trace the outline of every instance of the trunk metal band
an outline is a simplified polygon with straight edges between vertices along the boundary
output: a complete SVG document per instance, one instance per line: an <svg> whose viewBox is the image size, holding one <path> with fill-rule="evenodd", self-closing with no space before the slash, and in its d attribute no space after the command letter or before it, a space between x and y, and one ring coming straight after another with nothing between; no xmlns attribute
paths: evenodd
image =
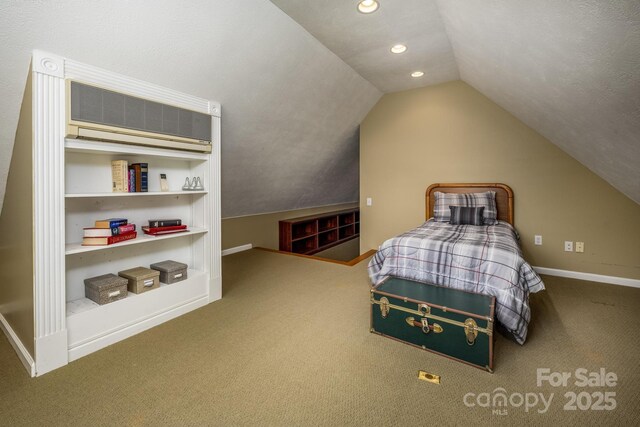
<svg viewBox="0 0 640 427"><path fill-rule="evenodd" d="M373 294L371 294L371 303L383 306L385 306L385 310L393 309L431 319L458 326L464 329L469 327L469 325L458 321L431 314L430 311L430 307L425 304L418 304L419 310L415 310L401 306L395 305L388 302L388 300L382 302L375 300ZM486 328L475 326L473 329L478 332L484 333L489 336L492 336L492 331ZM492 322L488 321L488 326L491 326ZM383 319L388 316L383 315Z"/></svg>

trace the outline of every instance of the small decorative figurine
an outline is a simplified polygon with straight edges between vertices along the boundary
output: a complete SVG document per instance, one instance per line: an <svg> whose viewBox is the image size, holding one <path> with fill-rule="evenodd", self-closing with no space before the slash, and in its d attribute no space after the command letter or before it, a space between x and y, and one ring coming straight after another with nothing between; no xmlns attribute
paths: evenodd
<svg viewBox="0 0 640 427"><path fill-rule="evenodd" d="M186 191L191 190L192 186L191 182L190 181L189 177L186 177L185 180L185 182L182 188L183 191ZM195 178L194 181L195 183Z"/></svg>
<svg viewBox="0 0 640 427"><path fill-rule="evenodd" d="M202 191L204 190L200 177L195 177L194 180L194 185L193 189L195 190Z"/></svg>
<svg viewBox="0 0 640 427"><path fill-rule="evenodd" d="M202 182L200 177L193 177L191 180L188 176L185 180L185 183L182 188L185 191L203 191L204 189Z"/></svg>

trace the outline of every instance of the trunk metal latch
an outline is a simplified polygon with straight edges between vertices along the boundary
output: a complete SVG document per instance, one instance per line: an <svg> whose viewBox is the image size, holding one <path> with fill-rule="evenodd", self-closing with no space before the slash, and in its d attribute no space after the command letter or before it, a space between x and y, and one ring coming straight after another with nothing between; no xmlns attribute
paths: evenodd
<svg viewBox="0 0 640 427"><path fill-rule="evenodd" d="M471 346L474 345L476 339L478 334L478 328L477 324L474 319L470 318L466 318L464 325L464 329L466 337L467 344Z"/></svg>
<svg viewBox="0 0 640 427"><path fill-rule="evenodd" d="M380 300L380 307L381 315L383 319L386 319L389 313L390 309L389 304L389 300L385 297L381 297Z"/></svg>

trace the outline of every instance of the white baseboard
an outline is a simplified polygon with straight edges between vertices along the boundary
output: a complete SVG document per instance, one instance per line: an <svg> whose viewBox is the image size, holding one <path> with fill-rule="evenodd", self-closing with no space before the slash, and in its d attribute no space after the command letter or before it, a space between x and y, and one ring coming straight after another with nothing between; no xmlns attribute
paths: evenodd
<svg viewBox="0 0 640 427"><path fill-rule="evenodd" d="M24 346L10 325L0 312L0 327L6 335L8 340L16 352L20 360L32 378L35 376L35 363L32 357L28 351Z"/></svg>
<svg viewBox="0 0 640 427"><path fill-rule="evenodd" d="M640 280L613 276L600 275L596 274L580 272L533 266L534 270L540 274L577 279L581 280L605 283L631 287L640 288Z"/></svg>
<svg viewBox="0 0 640 427"><path fill-rule="evenodd" d="M235 247L223 250L222 249L221 255L224 256L229 255L248 250L252 249L252 244L247 244Z"/></svg>

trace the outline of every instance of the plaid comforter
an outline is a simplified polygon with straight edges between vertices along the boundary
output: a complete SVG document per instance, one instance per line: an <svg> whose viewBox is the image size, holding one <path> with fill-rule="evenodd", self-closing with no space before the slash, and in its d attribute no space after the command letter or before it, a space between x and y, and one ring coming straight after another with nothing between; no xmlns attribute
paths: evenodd
<svg viewBox="0 0 640 427"><path fill-rule="evenodd" d="M388 276L392 276L489 295L496 296L496 318L515 338L522 345L526 340L528 324L530 320L529 295L544 289L544 285L539 276L523 258L518 242L518 234L510 224L500 221L495 225L487 226L453 225L430 219L419 227L384 242L369 263L368 270L372 284L378 284Z"/></svg>

